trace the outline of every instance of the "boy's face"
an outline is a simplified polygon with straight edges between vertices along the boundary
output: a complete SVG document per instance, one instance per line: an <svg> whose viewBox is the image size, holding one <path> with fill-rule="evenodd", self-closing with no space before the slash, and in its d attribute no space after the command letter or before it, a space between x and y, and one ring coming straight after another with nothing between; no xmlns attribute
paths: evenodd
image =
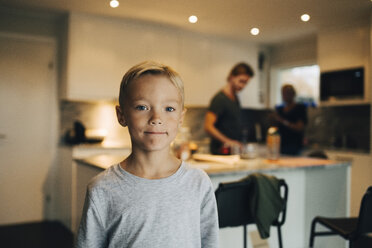
<svg viewBox="0 0 372 248"><path fill-rule="evenodd" d="M166 76L162 75L144 75L129 85L127 95L123 109L117 108L117 112L119 123L124 126L128 126L133 148L137 148L148 151L154 151L168 149L170 144L177 135L178 127L182 124L184 112L181 96L178 90Z"/></svg>

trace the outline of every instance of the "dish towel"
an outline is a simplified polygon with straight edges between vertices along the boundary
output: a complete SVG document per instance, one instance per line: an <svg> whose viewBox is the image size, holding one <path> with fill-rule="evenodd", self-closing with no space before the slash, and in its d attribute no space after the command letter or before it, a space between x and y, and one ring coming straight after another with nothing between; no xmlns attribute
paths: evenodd
<svg viewBox="0 0 372 248"><path fill-rule="evenodd" d="M248 195L250 204L249 209L254 219L261 238L265 239L270 236L270 227L274 221L278 219L280 213L283 209L285 203L283 199L281 198L279 188L279 181L276 177L263 174L259 173L255 173L250 175L247 177L242 179L242 181L250 181L253 188L249 196Z"/></svg>

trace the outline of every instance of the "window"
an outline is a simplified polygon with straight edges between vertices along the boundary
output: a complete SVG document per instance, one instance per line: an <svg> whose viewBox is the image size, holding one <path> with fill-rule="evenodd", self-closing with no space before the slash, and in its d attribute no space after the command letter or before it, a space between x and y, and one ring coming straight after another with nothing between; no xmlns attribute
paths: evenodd
<svg viewBox="0 0 372 248"><path fill-rule="evenodd" d="M275 105L282 103L281 90L282 85L287 84L292 84L296 90L297 94L296 97L296 101L304 103L311 105L317 105L319 101L319 74L320 76L319 66L315 65L311 65L309 66L305 66L288 68L284 69L279 69L273 79L274 79L275 85L272 84L273 94L271 94L274 98L272 102Z"/></svg>

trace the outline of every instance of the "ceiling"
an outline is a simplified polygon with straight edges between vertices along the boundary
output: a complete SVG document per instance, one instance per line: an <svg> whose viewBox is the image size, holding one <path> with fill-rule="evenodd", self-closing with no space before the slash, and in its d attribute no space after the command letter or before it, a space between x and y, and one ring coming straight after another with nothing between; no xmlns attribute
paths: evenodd
<svg viewBox="0 0 372 248"><path fill-rule="evenodd" d="M173 26L210 35L215 35L255 42L262 44L274 44L297 39L309 35L313 35L322 30L328 30L333 28L370 23L370 18L372 11L372 0L241 0L119 0L120 4L116 9L109 8L109 0L0 0L0 2L10 6L40 8L48 10L85 12L93 14L149 21ZM191 15L198 15L199 21L195 24L189 24L187 18ZM300 16L307 12L311 17L310 21L306 23L300 21ZM260 28L259 36L251 36L250 29L254 27Z"/></svg>

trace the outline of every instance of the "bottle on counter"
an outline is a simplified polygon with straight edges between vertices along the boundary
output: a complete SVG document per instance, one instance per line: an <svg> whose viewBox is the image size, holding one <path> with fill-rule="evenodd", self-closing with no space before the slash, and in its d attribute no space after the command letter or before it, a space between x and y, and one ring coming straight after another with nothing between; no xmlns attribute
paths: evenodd
<svg viewBox="0 0 372 248"><path fill-rule="evenodd" d="M270 160L278 160L280 155L280 134L277 127L270 127L268 130L266 139L267 151L267 158Z"/></svg>

